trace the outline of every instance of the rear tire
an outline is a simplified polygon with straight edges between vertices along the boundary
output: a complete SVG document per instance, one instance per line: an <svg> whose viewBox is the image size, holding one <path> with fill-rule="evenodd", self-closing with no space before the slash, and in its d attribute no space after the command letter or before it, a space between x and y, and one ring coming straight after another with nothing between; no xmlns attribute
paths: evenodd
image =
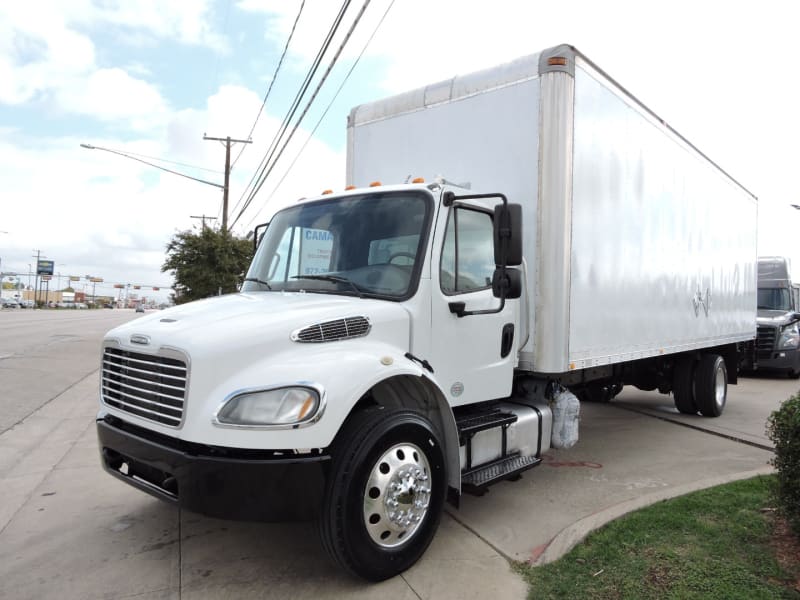
<svg viewBox="0 0 800 600"><path fill-rule="evenodd" d="M727 372L724 359L720 356L715 354L707 354L702 356L696 368L695 375L695 395L697 405L702 415L709 417L719 417L724 409L727 397Z"/></svg>
<svg viewBox="0 0 800 600"><path fill-rule="evenodd" d="M673 384L672 388L675 407L681 414L697 414L698 410L695 399L695 392L694 388L695 376L695 369L696 361L690 357L681 357L676 362L673 373Z"/></svg>
<svg viewBox="0 0 800 600"><path fill-rule="evenodd" d="M421 414L408 410L375 408L354 414L340 431L334 444L319 528L322 545L334 561L351 573L371 581L381 581L405 571L419 559L428 547L438 527L445 497L447 484L444 450L435 427Z"/></svg>

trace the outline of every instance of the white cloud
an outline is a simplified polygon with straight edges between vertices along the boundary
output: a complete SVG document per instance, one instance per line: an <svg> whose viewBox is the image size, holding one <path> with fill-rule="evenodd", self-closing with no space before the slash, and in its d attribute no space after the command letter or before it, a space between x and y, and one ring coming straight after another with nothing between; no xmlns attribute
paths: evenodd
<svg viewBox="0 0 800 600"><path fill-rule="evenodd" d="M166 103L156 88L143 80L132 77L120 68L97 69L79 83L58 90L55 94L56 103L62 111L87 115L106 121L131 120L128 124L138 128L147 127L153 128L162 125L166 110Z"/></svg>

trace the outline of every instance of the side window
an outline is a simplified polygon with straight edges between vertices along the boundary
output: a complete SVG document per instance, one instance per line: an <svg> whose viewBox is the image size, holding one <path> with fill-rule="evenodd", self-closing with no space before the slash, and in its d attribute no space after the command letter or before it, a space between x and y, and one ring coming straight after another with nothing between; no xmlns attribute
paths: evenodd
<svg viewBox="0 0 800 600"><path fill-rule="evenodd" d="M491 287L492 276L495 269L493 249L493 224L491 215L484 212L459 207L450 211L440 265L440 279L442 291L447 294L457 294Z"/></svg>

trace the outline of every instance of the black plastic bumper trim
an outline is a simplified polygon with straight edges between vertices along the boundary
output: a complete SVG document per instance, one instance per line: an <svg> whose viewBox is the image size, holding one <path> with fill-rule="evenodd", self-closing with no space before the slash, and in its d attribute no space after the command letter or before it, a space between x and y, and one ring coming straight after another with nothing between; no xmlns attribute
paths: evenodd
<svg viewBox="0 0 800 600"><path fill-rule="evenodd" d="M108 473L134 487L164 501L198 513L218 518L255 521L311 520L318 515L329 457L323 454L309 455L286 455L285 451L252 451L193 444L136 427L118 419L97 420L97 429L102 465Z"/></svg>

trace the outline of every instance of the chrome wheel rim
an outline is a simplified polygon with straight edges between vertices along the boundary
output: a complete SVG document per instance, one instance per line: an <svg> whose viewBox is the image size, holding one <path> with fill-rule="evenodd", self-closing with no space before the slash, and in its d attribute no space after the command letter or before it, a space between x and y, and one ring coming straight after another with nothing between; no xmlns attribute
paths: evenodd
<svg viewBox="0 0 800 600"><path fill-rule="evenodd" d="M396 548L408 542L414 535L424 521L429 507L431 494L430 482L431 472L429 463L424 453L416 445L409 443L400 443L389 448L376 462L371 469L364 491L363 516L366 529L373 542L383 548Z"/></svg>
<svg viewBox="0 0 800 600"><path fill-rule="evenodd" d="M715 401L718 408L722 408L725 404L726 390L726 378L724 370L722 368L718 368L716 372L715 383Z"/></svg>

